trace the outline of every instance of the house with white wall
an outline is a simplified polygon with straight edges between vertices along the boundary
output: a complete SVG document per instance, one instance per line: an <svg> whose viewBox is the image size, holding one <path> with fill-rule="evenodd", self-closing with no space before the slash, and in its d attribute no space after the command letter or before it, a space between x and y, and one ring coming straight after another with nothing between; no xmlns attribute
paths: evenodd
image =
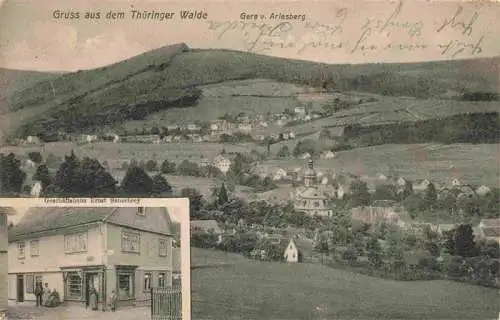
<svg viewBox="0 0 500 320"><path fill-rule="evenodd" d="M304 239L300 239L297 237L292 237L288 243L284 251L284 257L283 255L285 261L291 263L300 263L306 260L310 260L312 254L313 248L313 241Z"/></svg>
<svg viewBox="0 0 500 320"><path fill-rule="evenodd" d="M212 166L216 167L220 171L225 174L226 173L228 172L231 166L231 160L221 155L217 155L212 161Z"/></svg>
<svg viewBox="0 0 500 320"><path fill-rule="evenodd" d="M87 301L89 289L93 287L97 290L100 304L106 303L106 299L114 289L121 304L131 304L149 299L150 287L165 287L171 285L173 272L171 218L166 208L152 208L148 207L130 208L123 207L117 208L87 208L50 207L46 208L31 208L9 232L8 259L8 299L19 302L35 300L34 291L36 283L47 283L50 288L58 291L63 301Z"/></svg>

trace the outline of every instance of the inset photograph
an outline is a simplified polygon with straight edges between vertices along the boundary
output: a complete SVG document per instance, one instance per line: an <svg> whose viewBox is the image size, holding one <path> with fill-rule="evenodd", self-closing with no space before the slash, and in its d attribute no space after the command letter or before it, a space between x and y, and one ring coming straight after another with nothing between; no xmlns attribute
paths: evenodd
<svg viewBox="0 0 500 320"><path fill-rule="evenodd" d="M163 206L78 206L66 205L36 206L17 206L1 207L2 228L1 233L0 306L9 319L183 319L182 314L181 230L183 209L177 206L165 205L166 201L181 203L176 199L163 199ZM188 208L185 208L185 223L188 223Z"/></svg>

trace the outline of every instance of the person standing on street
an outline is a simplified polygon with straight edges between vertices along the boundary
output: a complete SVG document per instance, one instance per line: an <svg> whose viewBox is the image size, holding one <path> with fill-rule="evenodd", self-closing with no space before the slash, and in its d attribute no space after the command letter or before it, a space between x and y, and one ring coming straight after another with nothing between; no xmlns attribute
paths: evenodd
<svg viewBox="0 0 500 320"><path fill-rule="evenodd" d="M43 289L43 305L45 306L47 303L49 299L51 292L50 287L49 289L48 283L45 283L45 287Z"/></svg>
<svg viewBox="0 0 500 320"><path fill-rule="evenodd" d="M110 308L112 312L116 311L117 296L116 295L115 290L112 290L112 292L110 298Z"/></svg>
<svg viewBox="0 0 500 320"><path fill-rule="evenodd" d="M38 283L37 281L34 292L36 299L36 307L43 306L42 295L43 297L43 289L41 283Z"/></svg>

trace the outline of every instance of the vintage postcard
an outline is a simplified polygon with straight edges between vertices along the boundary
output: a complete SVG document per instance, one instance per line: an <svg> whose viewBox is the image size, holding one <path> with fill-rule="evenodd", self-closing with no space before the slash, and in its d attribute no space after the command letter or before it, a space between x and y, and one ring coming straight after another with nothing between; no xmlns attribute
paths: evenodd
<svg viewBox="0 0 500 320"><path fill-rule="evenodd" d="M500 4L492 1L356 0L308 1L238 1L0 0L0 194L5 197L29 197L33 199L102 198L123 199L176 197L189 199L189 229L184 236L182 258L189 257L191 272L180 278L193 280L181 288L190 291L190 298L183 293L184 319L373 319L495 319L499 317L500 165L500 101ZM9 286L0 304L21 312L27 303L10 304L6 301L33 300L23 275L24 292L15 291L18 271L8 265L4 273ZM132 319L148 303L156 306L154 295L142 304L145 274L141 264L127 260L112 265L137 265L135 305L119 318ZM167 308L143 312L154 319L175 319L177 306L166 297ZM47 277L62 298L71 272L59 270L58 282ZM81 264L111 267L100 260L116 258L107 251ZM89 318L113 319L114 312L85 313ZM106 293L117 276L112 270L103 279ZM86 283L86 269L71 265L73 271ZM13 265L29 273L46 272L27 265ZM151 280L152 290L159 290L159 280ZM7 260L20 263L16 255Z"/></svg>
<svg viewBox="0 0 500 320"><path fill-rule="evenodd" d="M190 319L189 200L180 198L47 198L0 198L1 238L1 264L0 285L2 301L0 306L6 319Z"/></svg>

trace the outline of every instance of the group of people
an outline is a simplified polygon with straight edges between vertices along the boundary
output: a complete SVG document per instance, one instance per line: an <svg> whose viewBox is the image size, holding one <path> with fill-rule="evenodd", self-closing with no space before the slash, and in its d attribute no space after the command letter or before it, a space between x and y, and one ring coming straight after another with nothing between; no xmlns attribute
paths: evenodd
<svg viewBox="0 0 500 320"><path fill-rule="evenodd" d="M36 307L43 306L50 306L51 300L50 298L52 293L47 282L43 287L41 283L36 283L34 292L36 299ZM94 311L98 311L98 294L97 290L92 286L89 290L89 294L86 303L86 307L90 307ZM116 311L116 307L117 297L114 289L110 295L109 302L109 307L112 311Z"/></svg>
<svg viewBox="0 0 500 320"><path fill-rule="evenodd" d="M96 311L98 310L98 294L97 290L93 287L92 286L89 290L89 294L88 299L86 303L86 306L91 308L91 310ZM116 311L116 307L117 297L114 289L112 292L109 298L109 305L108 305L111 311Z"/></svg>
<svg viewBox="0 0 500 320"><path fill-rule="evenodd" d="M34 292L36 299L36 305L37 307L42 306L47 306L49 301L49 298L51 294L51 291L48 285L48 283L45 283L45 286L42 286L42 284L37 282L35 288Z"/></svg>

